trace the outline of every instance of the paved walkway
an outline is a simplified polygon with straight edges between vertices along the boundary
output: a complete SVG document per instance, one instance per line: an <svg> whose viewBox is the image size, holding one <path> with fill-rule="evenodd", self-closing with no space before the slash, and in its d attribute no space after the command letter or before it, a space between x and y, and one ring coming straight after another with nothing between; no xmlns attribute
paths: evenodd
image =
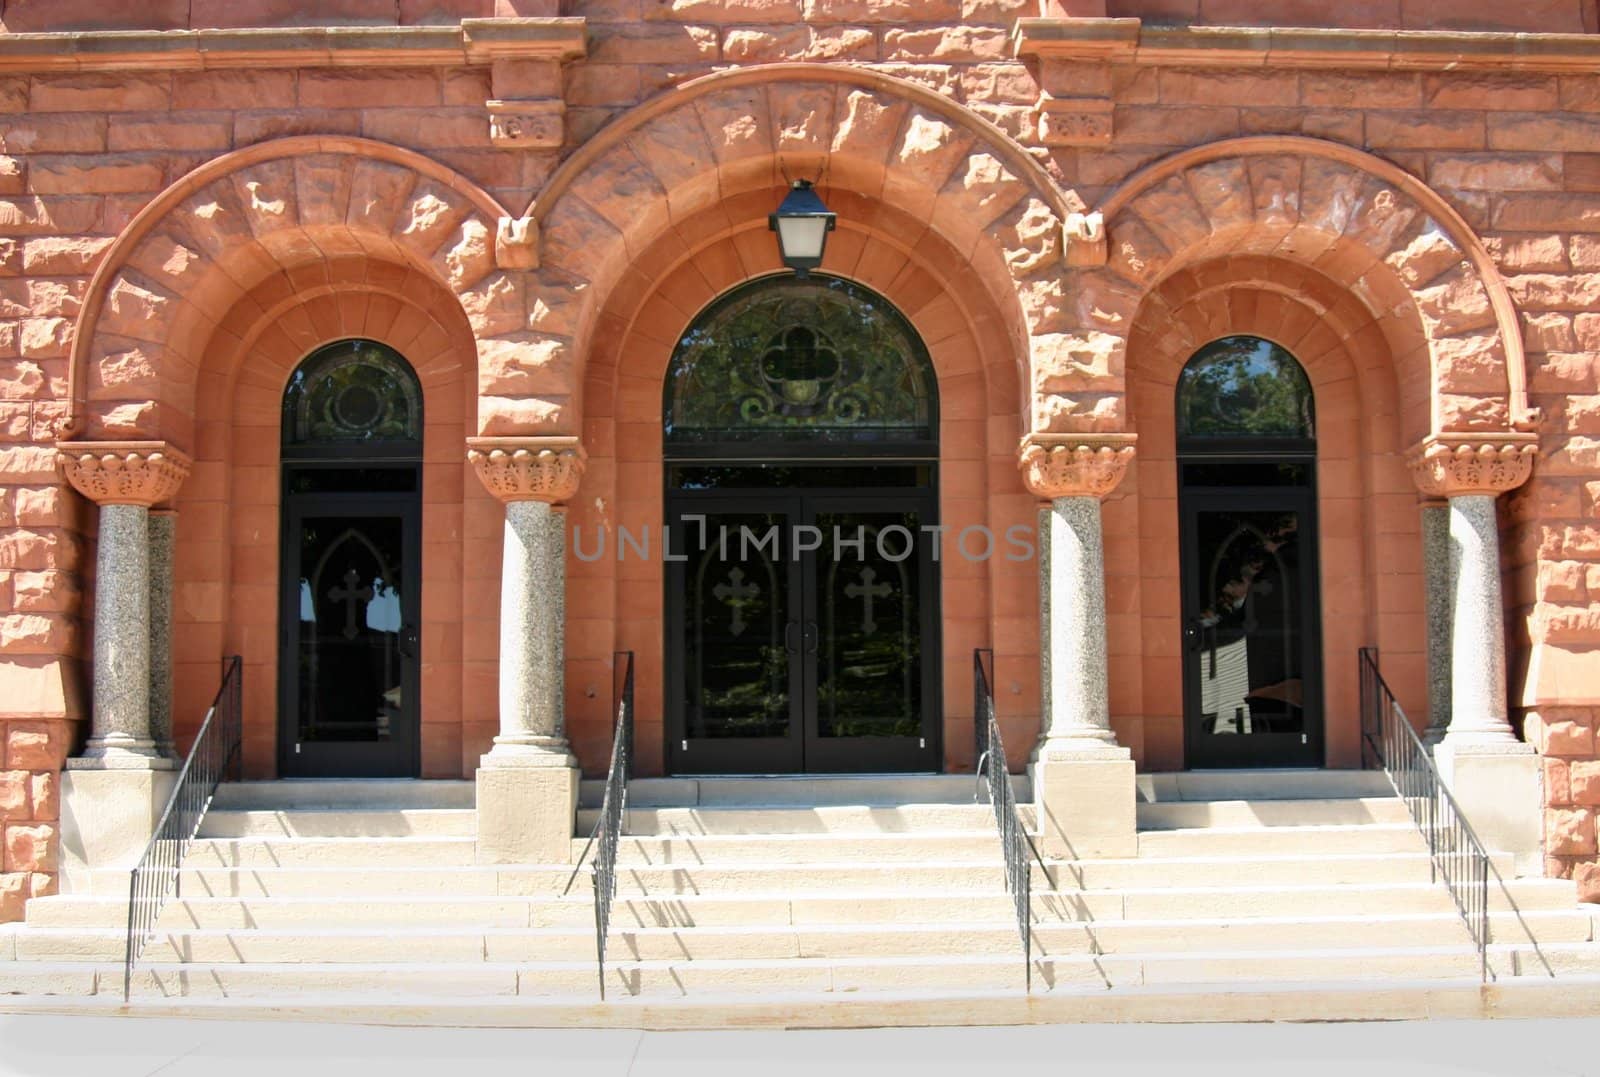
<svg viewBox="0 0 1600 1077"><path fill-rule="evenodd" d="M30 1077L414 1077L467 1077L486 1063L500 1063L505 1073L586 1077L733 1077L855 1077L989 1077L1026 1072L1075 1077L1285 1077L1600 1077L1600 1020L1301 1025L1098 1026L778 1032L684 1032L475 1030L43 1016L0 1016L0 1074Z"/></svg>

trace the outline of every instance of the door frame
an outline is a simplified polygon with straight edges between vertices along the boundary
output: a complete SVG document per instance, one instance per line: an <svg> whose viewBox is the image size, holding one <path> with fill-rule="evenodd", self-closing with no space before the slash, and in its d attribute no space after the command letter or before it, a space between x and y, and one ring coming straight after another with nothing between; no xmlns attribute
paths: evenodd
<svg viewBox="0 0 1600 1077"><path fill-rule="evenodd" d="M413 493L336 492L290 493L290 475L302 465L285 461L281 502L278 583L279 601L277 755L279 777L419 777L421 772L420 646L415 639L408 646L402 633L401 648L402 705L393 744L385 751L364 742L332 742L313 746L299 743L299 674L297 658L300 646L298 535L301 521L309 516L399 517L403 544L401 578L402 623L417 632L421 623L421 581L422 505L420 464L360 463L364 466L414 470L416 477ZM338 466L338 462L318 461L323 467Z"/></svg>
<svg viewBox="0 0 1600 1077"><path fill-rule="evenodd" d="M1310 481L1302 486L1189 486L1180 477L1178 499L1179 523L1181 648L1185 769L1324 767L1326 763L1326 725L1321 618L1321 566L1314 461L1306 460ZM1299 573L1305 594L1300 606L1302 709L1306 726L1302 734L1255 734L1237 737L1227 753L1212 750L1223 746L1202 734L1199 671L1201 648L1192 645L1192 627L1199 613L1194 604L1199 565L1198 517L1201 512L1227 509L1247 511L1293 511L1301 515ZM1211 463L1261 463L1260 459L1207 460ZM1296 735L1304 737L1300 746L1291 741Z"/></svg>
<svg viewBox="0 0 1600 1077"><path fill-rule="evenodd" d="M684 562L667 561L664 621L666 772L670 775L734 775L880 773L939 773L942 769L943 664L939 564L925 535L918 535L920 662L922 729L917 748L907 747L912 738L856 737L843 739L850 752L819 736L816 693L819 638L809 644L806 624L816 625L818 559L814 551L797 559L792 553L788 534L780 537L790 587L799 604L789 603L788 617L802 626L797 640L799 661L789 663L791 730L799 735L785 738L782 747L768 745L778 738L726 738L697 742L691 767L683 746L687 730L685 680L688 676L686 644L677 628L685 622L687 595ZM937 469L928 461L918 462L931 467L928 486L849 487L801 487L666 491L664 517L668 530L696 511L783 512L792 522L790 526L813 525L818 513L871 507L919 511L929 526L938 523ZM905 765L906 751L916 752L914 766ZM847 462L834 458L816 462L828 466ZM733 468L754 461L722 462Z"/></svg>

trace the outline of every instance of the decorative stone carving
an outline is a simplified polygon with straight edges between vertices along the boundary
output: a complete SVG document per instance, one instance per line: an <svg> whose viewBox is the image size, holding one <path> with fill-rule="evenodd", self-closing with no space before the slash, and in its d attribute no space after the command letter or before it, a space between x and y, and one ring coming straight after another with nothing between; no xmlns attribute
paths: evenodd
<svg viewBox="0 0 1600 1077"><path fill-rule="evenodd" d="M1103 215L1098 211L1068 214L1064 226L1066 264L1070 266L1104 266L1108 259L1108 243Z"/></svg>
<svg viewBox="0 0 1600 1077"><path fill-rule="evenodd" d="M1426 496L1444 498L1475 494L1497 495L1519 487L1528 479L1539 450L1536 434L1508 433L1503 434L1433 435L1408 452L1407 461L1419 490Z"/></svg>
<svg viewBox="0 0 1600 1077"><path fill-rule="evenodd" d="M504 216L498 220L495 244L495 257L497 266L502 269L536 269L539 265L539 243L540 231L538 221L534 216L530 215L521 217Z"/></svg>
<svg viewBox="0 0 1600 1077"><path fill-rule="evenodd" d="M1110 100L1077 98L1069 99L1056 99L1046 96L1038 106L1039 140L1047 146L1096 146L1109 144L1113 137L1113 104Z"/></svg>
<svg viewBox="0 0 1600 1077"><path fill-rule="evenodd" d="M189 473L193 462L190 457L162 441L124 442L57 442L58 462L67 479L76 490L99 505L136 505L146 507L172 499Z"/></svg>
<svg viewBox="0 0 1600 1077"><path fill-rule="evenodd" d="M564 125L564 106L562 100L490 100L485 103L489 116L491 142L500 148L523 148L556 149L562 145Z"/></svg>
<svg viewBox="0 0 1600 1077"><path fill-rule="evenodd" d="M467 438L468 458L480 480L489 491L505 502L534 500L555 504L569 500L577 491L587 456L577 437L521 437L489 438Z"/></svg>
<svg viewBox="0 0 1600 1077"><path fill-rule="evenodd" d="M1019 463L1026 487L1038 497L1051 500L1066 497L1092 497L1103 499L1120 483L1135 454L1136 434L1116 434L1054 435L1034 433L1024 438L1019 453Z"/></svg>

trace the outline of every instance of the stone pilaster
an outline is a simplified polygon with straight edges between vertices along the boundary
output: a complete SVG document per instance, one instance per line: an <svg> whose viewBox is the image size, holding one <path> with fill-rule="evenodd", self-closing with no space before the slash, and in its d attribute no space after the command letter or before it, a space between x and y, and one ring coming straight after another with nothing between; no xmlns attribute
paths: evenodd
<svg viewBox="0 0 1600 1077"><path fill-rule="evenodd" d="M1428 684L1430 709L1429 723L1424 736L1425 743L1431 746L1443 739L1450 722L1452 686L1451 659L1451 627L1453 583L1450 570L1451 550L1449 531L1450 512L1447 502L1429 500L1420 507L1424 573Z"/></svg>
<svg viewBox="0 0 1600 1077"><path fill-rule="evenodd" d="M1538 760L1532 746L1518 741L1508 721L1506 669L1496 498L1528 480L1538 449L1535 434L1509 433L1497 435L1435 435L1414 448L1407 461L1424 496L1448 499L1448 557L1450 629L1450 698L1448 724L1433 750L1440 772L1480 837L1491 847L1513 853L1519 872L1537 872L1541 866L1540 850L1542 809Z"/></svg>
<svg viewBox="0 0 1600 1077"><path fill-rule="evenodd" d="M578 771L565 734L563 704L565 601L565 514L561 504L576 494L586 457L576 438L476 438L468 440L468 457L483 485L505 503L499 670L499 733L478 769L478 860L487 863L563 862L569 859L578 792Z"/></svg>
<svg viewBox="0 0 1600 1077"><path fill-rule="evenodd" d="M61 787L62 883L65 890L86 890L93 871L130 865L145 847L164 808L175 778L175 761L160 749L152 722L152 589L158 585L152 570L153 533L170 529L152 522L151 505L172 499L190 470L189 458L163 442L71 442L57 444L59 464L72 486L99 505L93 659L93 709L91 731L83 756L67 759ZM167 594L156 602L170 626L170 545L164 556ZM157 641L154 651L169 660L170 648Z"/></svg>
<svg viewBox="0 0 1600 1077"><path fill-rule="evenodd" d="M149 729L158 754L175 758L172 716L173 673L172 666L172 586L177 514L169 509L155 509L150 512L148 521L149 571L148 603L149 623Z"/></svg>
<svg viewBox="0 0 1600 1077"><path fill-rule="evenodd" d="M1028 490L1049 503L1040 544L1041 633L1044 712L1032 767L1046 855L1077 857L1130 855L1136 848L1134 766L1129 751L1117 743L1109 721L1104 571L1101 501L1121 481L1134 455L1133 435L1034 436L1024 439L1019 459Z"/></svg>

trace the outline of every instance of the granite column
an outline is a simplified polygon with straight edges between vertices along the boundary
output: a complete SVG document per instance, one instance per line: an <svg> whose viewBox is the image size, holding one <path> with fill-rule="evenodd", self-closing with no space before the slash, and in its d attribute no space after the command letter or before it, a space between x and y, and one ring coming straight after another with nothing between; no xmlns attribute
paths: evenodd
<svg viewBox="0 0 1600 1077"><path fill-rule="evenodd" d="M68 759L62 783L63 886L67 889L85 889L90 870L127 866L142 852L167 801L175 775L175 761L160 746L152 725L151 506L172 499L190 470L190 458L163 442L65 442L58 445L58 459L71 486L99 505L92 682L93 704L90 735L82 756ZM169 593L161 607L171 608Z"/></svg>
<svg viewBox="0 0 1600 1077"><path fill-rule="evenodd" d="M1448 499L1450 606L1450 700L1448 725L1433 750L1438 769L1473 827L1491 849L1512 853L1518 873L1535 874L1541 870L1542 811L1539 762L1533 747L1517 739L1508 720L1505 645L1496 500L1499 494L1518 487L1529 478L1537 451L1536 435L1511 432L1495 435L1435 435L1413 449L1407 461L1424 496Z"/></svg>
<svg viewBox="0 0 1600 1077"><path fill-rule="evenodd" d="M1121 481L1135 453L1133 435L1032 435L1024 440L1019 461L1029 490L1050 503L1041 516L1049 526L1039 545L1049 551L1040 559L1042 694L1045 702L1040 740L1031 760L1034 785L1046 855L1071 857L1132 855L1136 848L1134 765L1129 750L1119 745L1110 727L1101 502Z"/></svg>
<svg viewBox="0 0 1600 1077"><path fill-rule="evenodd" d="M569 860L580 776L564 728L565 516L562 504L576 494L586 457L576 438L469 438L468 457L483 484L505 503L499 670L499 732L477 771L478 861L482 863L549 863Z"/></svg>

